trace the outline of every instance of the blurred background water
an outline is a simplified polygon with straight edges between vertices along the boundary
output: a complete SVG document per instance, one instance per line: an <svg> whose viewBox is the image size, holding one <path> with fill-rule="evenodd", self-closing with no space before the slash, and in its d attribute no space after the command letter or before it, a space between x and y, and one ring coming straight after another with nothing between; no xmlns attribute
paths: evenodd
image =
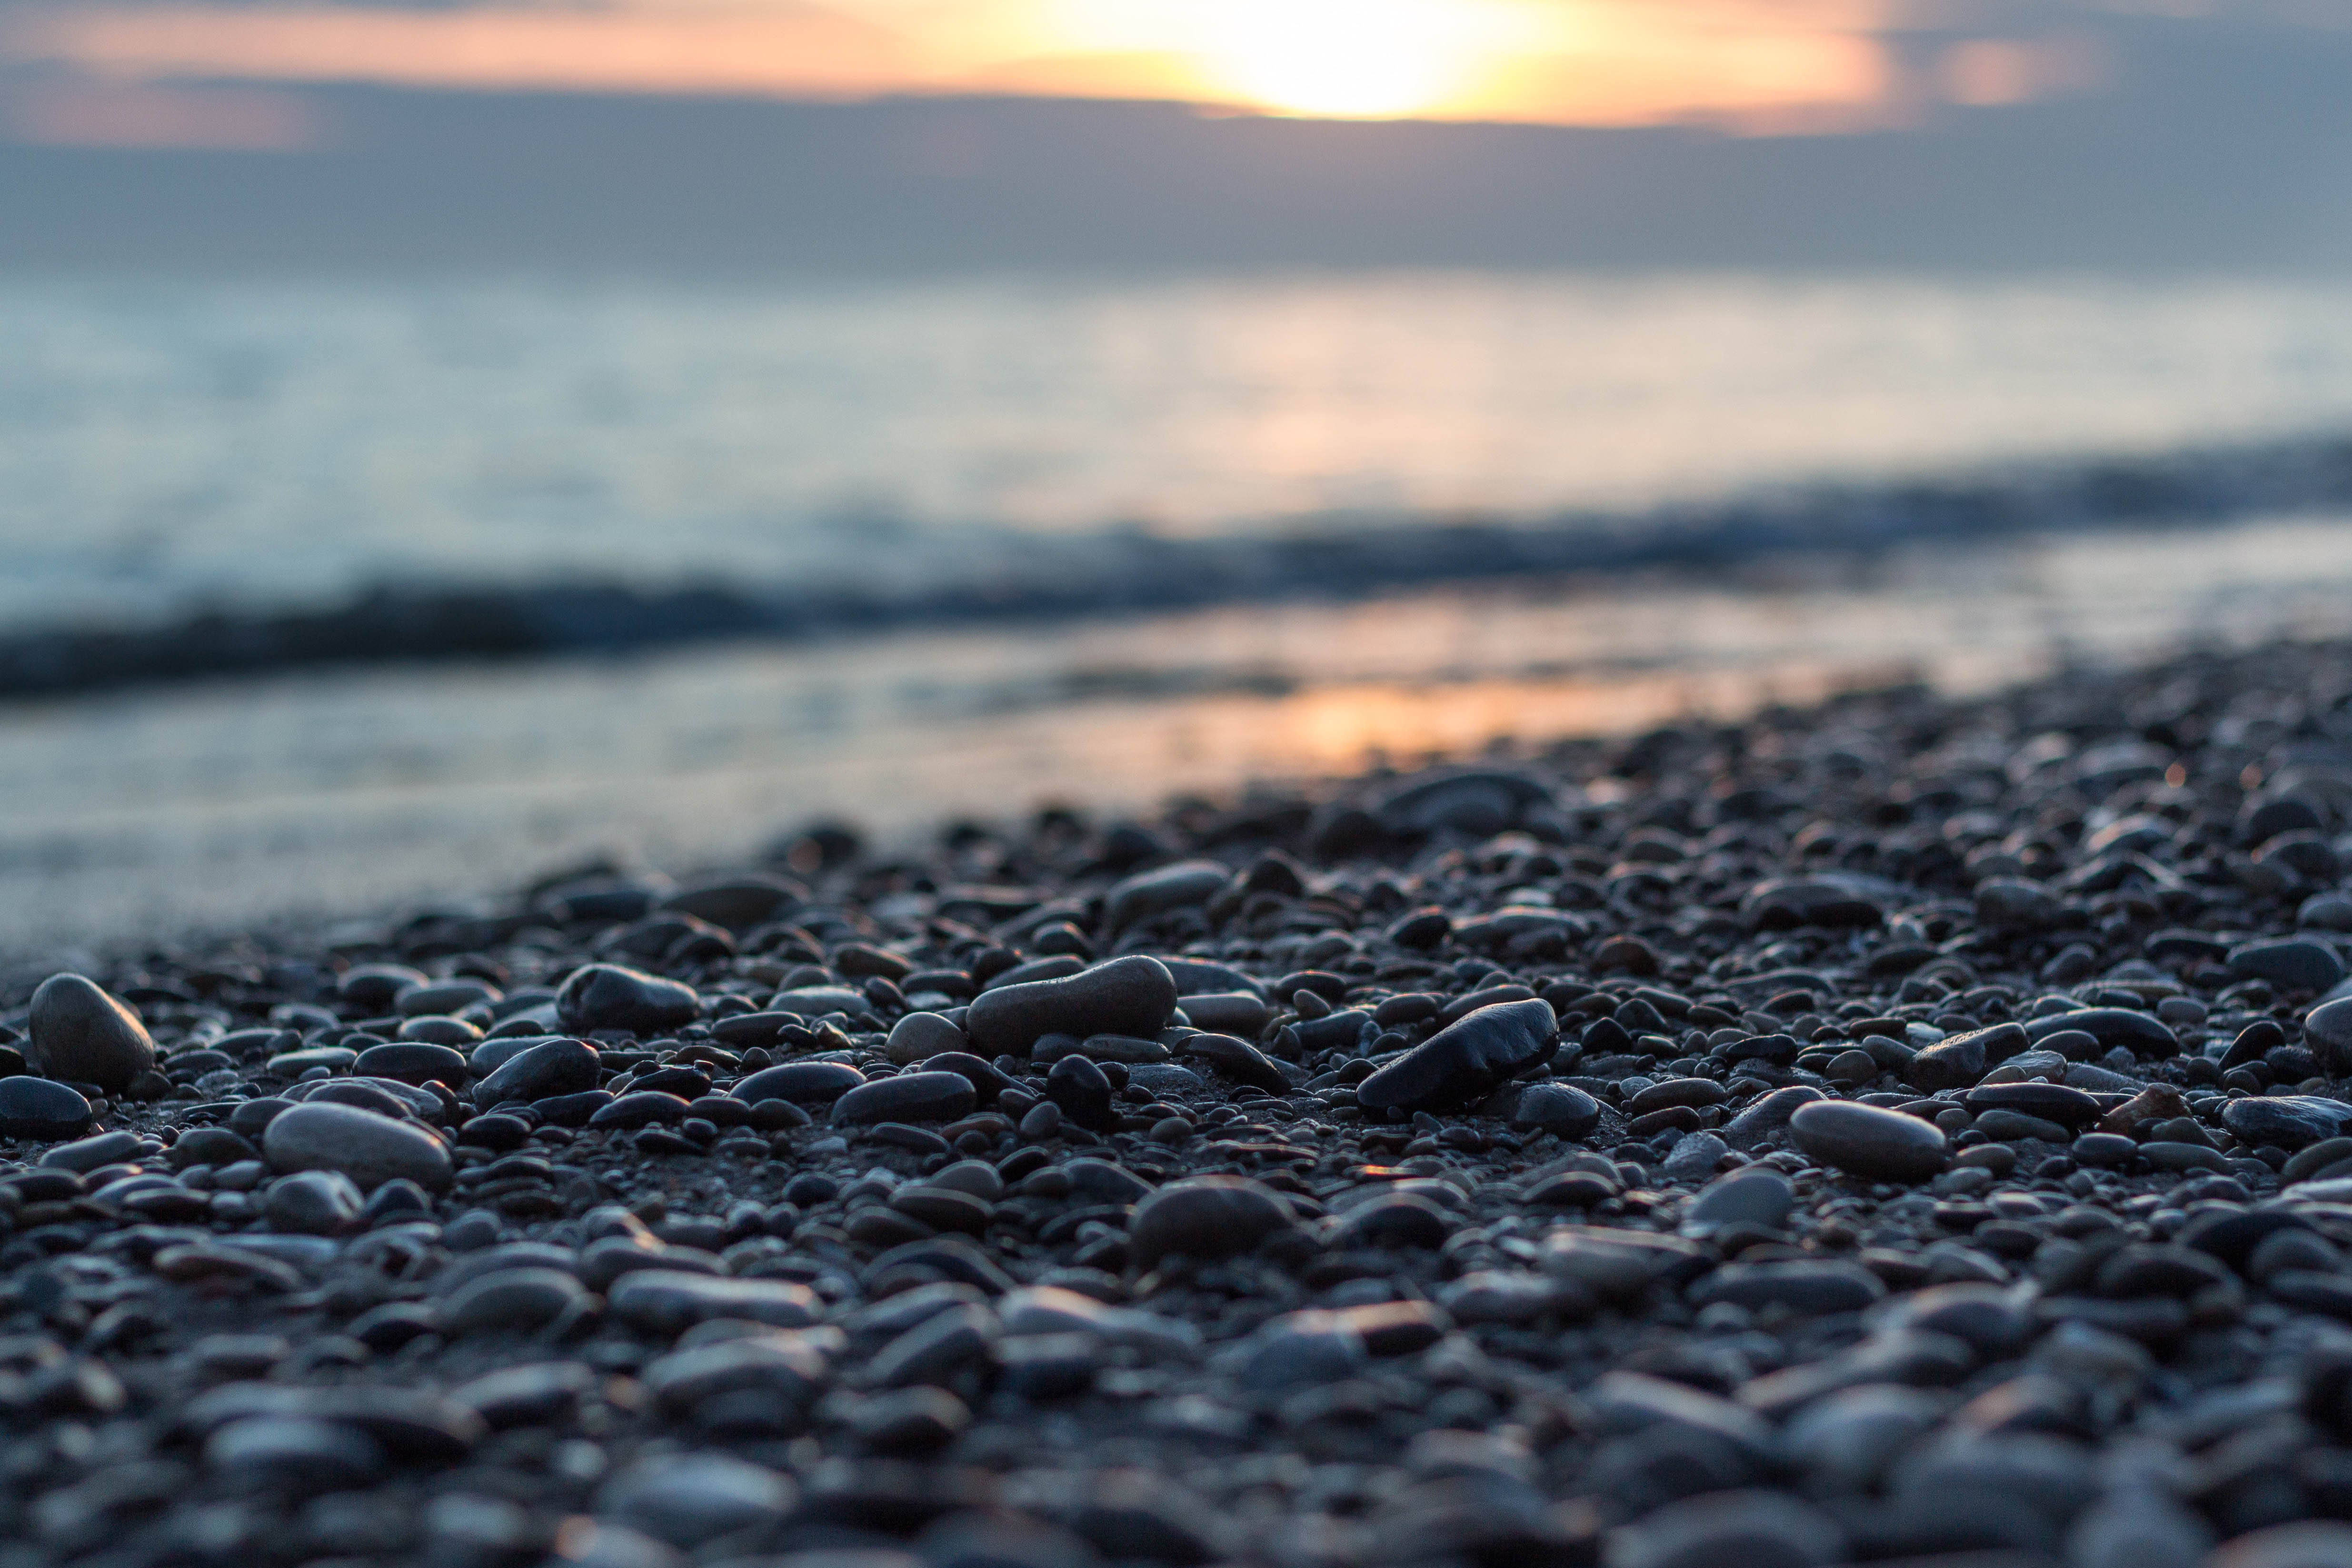
<svg viewBox="0 0 2352 1568"><path fill-rule="evenodd" d="M2352 286L2272 282L1446 274L902 282L0 279L0 628L168 622L198 607L316 605L382 583L999 584L1066 572L1074 552L1111 538L1252 539L1312 528L1404 529L1450 518L1635 531L1684 508L1829 484L1896 499L1929 481L2211 451L2223 480L2263 472L2259 444L2352 428ZM2352 626L2352 533L2323 505L2284 515L2257 493L2235 514L2154 531L2047 526L1853 556L1772 550L1705 573L1578 574L1319 595L1310 554L1283 600L534 661L312 670L0 705L0 944L100 940L484 893L583 854L641 856L673 868L754 851L777 828L824 814L907 835L956 814L1007 816L1050 799L1139 810L1165 796L1666 721L1890 679L1980 688L2065 660Z"/></svg>
<svg viewBox="0 0 2352 1568"><path fill-rule="evenodd" d="M1039 536L1276 534L1335 519L1358 531L1463 516L1528 523L1582 510L1622 515L1809 482L1899 483L2031 459L2101 459L2352 428L2352 284L2060 278L2041 280L1454 273L1132 279L1027 278L893 282L0 279L0 626L164 617L201 605L313 603L385 581L968 582L1067 569Z"/></svg>

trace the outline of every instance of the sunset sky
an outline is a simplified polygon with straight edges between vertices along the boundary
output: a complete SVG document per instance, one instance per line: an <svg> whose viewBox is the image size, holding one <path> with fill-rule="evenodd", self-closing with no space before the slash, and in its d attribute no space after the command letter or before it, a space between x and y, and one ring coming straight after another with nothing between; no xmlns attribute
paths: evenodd
<svg viewBox="0 0 2352 1568"><path fill-rule="evenodd" d="M2105 68L2096 24L2122 12L2196 12L2194 3L2100 4L2052 0L541 0L410 4L0 3L0 65L32 99L69 116L75 101L162 112L175 84L352 82L482 89L748 94L824 100L971 92L1179 100L1221 108L1313 117L1472 119L1594 125L1713 121L1763 130L1894 124L1932 103L2003 104L2097 89ZM2341 26L2352 5L2305 0L2277 11L2280 26ZM2263 10L2263 0L2230 0L2235 20ZM79 88L118 96L77 101Z"/></svg>

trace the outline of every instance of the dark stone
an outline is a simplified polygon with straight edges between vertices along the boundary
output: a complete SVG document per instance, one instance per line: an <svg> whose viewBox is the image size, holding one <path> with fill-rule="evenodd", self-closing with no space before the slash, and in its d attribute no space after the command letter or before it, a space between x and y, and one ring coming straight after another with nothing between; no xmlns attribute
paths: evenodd
<svg viewBox="0 0 2352 1568"><path fill-rule="evenodd" d="M1178 1005L1176 983L1160 960L1140 954L1112 960L1066 978L998 986L986 991L971 1004L962 1027L982 1054L1024 1056L1038 1037L1055 1032L1083 1037L1104 1033L1154 1038Z"/></svg>
<svg viewBox="0 0 2352 1568"><path fill-rule="evenodd" d="M129 1006L79 974L65 973L50 976L35 992L30 1005L26 1059L45 1077L63 1082L91 1084L110 1094L120 1093L155 1065L156 1048L144 1025Z"/></svg>
<svg viewBox="0 0 2352 1568"><path fill-rule="evenodd" d="M1116 1125L1112 1086L1101 1068L1084 1056L1069 1055L1057 1060L1048 1073L1045 1088L1047 1099L1071 1122L1093 1131L1107 1131Z"/></svg>
<svg viewBox="0 0 2352 1568"><path fill-rule="evenodd" d="M1231 1035L1202 1034L1186 1038L1180 1048L1185 1053L1198 1058L1226 1079L1276 1094L1286 1093L1290 1086L1286 1078L1274 1062L1250 1044Z"/></svg>
<svg viewBox="0 0 2352 1568"><path fill-rule="evenodd" d="M1557 1020L1549 1005L1538 998L1486 1006L1464 1017L1358 1085L1359 1102L1370 1110L1432 1110L1456 1108L1476 1100L1520 1071L1547 1060L1556 1047Z"/></svg>
<svg viewBox="0 0 2352 1568"><path fill-rule="evenodd" d="M699 1016L699 997L690 986L615 964L591 964L572 973L557 993L556 1008L564 1027L585 1034L604 1030L648 1035L681 1027Z"/></svg>
<svg viewBox="0 0 2352 1568"><path fill-rule="evenodd" d="M971 1113L978 1105L978 1095L971 1081L962 1074L948 1071L917 1071L866 1082L840 1096L833 1104L830 1120L836 1124L851 1125L898 1121L952 1121Z"/></svg>
<svg viewBox="0 0 2352 1568"><path fill-rule="evenodd" d="M475 1102L484 1108L512 1100L537 1101L598 1089L603 1075L599 1052L583 1041L558 1038L541 1043L510 1057L475 1089Z"/></svg>
<svg viewBox="0 0 2352 1568"><path fill-rule="evenodd" d="M866 1081L865 1075L856 1068L843 1062L806 1061L788 1063L756 1072L737 1082L730 1093L749 1104L769 1100L782 1100L803 1105L828 1105Z"/></svg>
<svg viewBox="0 0 2352 1568"><path fill-rule="evenodd" d="M2037 1045L2053 1035L2066 1031L2079 1030L2092 1035L2104 1047L2125 1047L2139 1057L2160 1059L2179 1054L2179 1041L2170 1028L2150 1015L2132 1009L2094 1006L2031 1019L2022 1026L2030 1040Z"/></svg>
<svg viewBox="0 0 2352 1568"><path fill-rule="evenodd" d="M1160 1188L1137 1206L1129 1225L1129 1253L1135 1264L1147 1268L1171 1253L1213 1260L1253 1250L1260 1241L1294 1223L1291 1208L1276 1193L1256 1182L1238 1176L1210 1175L1186 1179Z"/></svg>
<svg viewBox="0 0 2352 1568"><path fill-rule="evenodd" d="M441 1045L418 1042L397 1042L372 1047L360 1053L352 1068L356 1076L385 1078L417 1085L436 1080L450 1085L464 1084L472 1075L467 1058L456 1049Z"/></svg>
<svg viewBox="0 0 2352 1568"><path fill-rule="evenodd" d="M2345 963L2333 949L2307 937L2246 943L2231 951L2227 962L2231 973L2242 978L2261 978L2286 991L2324 992L2346 978Z"/></svg>
<svg viewBox="0 0 2352 1568"><path fill-rule="evenodd" d="M1788 1124L1797 1147L1810 1157L1865 1180L1906 1183L1926 1181L1943 1170L1949 1152L1944 1132L1932 1123L1895 1110L1843 1101L1824 1101L1801 1107Z"/></svg>
<svg viewBox="0 0 2352 1568"><path fill-rule="evenodd" d="M0 1079L0 1136L59 1141L79 1137L89 1129L92 1118L90 1103L72 1089L47 1079L26 1076Z"/></svg>
<svg viewBox="0 0 2352 1568"><path fill-rule="evenodd" d="M1522 1089L1512 1110L1512 1125L1537 1129L1573 1142L1589 1136L1601 1121L1602 1107L1591 1094L1570 1085L1553 1082L1536 1082Z"/></svg>
<svg viewBox="0 0 2352 1568"><path fill-rule="evenodd" d="M2293 1151L2342 1134L2352 1121L2352 1105L2312 1096L2263 1096L2231 1100L2222 1111L2223 1125L2249 1146L2274 1145Z"/></svg>

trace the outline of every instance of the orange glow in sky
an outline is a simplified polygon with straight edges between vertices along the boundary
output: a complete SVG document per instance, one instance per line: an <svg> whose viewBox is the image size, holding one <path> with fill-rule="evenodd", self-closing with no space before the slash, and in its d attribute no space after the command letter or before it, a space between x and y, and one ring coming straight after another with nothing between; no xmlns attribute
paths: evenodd
<svg viewBox="0 0 2352 1568"><path fill-rule="evenodd" d="M835 100L900 93L1032 92L1057 96L1173 99L1224 109L1316 117L1486 119L1601 125L1700 121L1801 123L1883 121L1906 89L1876 31L1883 21L1874 0L488 0L459 5L331 3L117 5L102 0L0 0L0 68L13 64L115 83L364 81L477 89L734 93ZM2042 85L2029 45L1993 44L1956 67L1948 94L1968 102Z"/></svg>

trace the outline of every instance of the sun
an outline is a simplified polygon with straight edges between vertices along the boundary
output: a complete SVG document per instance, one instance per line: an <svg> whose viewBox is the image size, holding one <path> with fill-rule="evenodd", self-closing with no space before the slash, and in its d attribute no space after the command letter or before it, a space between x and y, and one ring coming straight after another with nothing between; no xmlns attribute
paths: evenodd
<svg viewBox="0 0 2352 1568"><path fill-rule="evenodd" d="M1342 118L1383 118L1438 109L1465 89L1485 59L1486 42L1474 7L1453 0L1208 0L1195 15L1205 26L1200 53L1214 85L1258 107L1293 115Z"/></svg>

